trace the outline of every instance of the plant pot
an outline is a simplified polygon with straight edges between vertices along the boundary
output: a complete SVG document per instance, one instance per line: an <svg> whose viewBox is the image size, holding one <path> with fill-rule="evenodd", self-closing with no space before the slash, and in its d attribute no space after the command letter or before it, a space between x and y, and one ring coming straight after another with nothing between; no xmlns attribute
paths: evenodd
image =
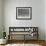
<svg viewBox="0 0 46 46"><path fill-rule="evenodd" d="M0 39L0 44L6 44L7 40L5 39Z"/></svg>

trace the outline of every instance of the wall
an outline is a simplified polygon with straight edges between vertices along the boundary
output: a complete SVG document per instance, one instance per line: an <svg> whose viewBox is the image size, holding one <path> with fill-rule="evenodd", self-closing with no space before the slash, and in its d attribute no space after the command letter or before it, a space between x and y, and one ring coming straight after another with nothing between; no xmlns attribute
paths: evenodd
<svg viewBox="0 0 46 46"><path fill-rule="evenodd" d="M45 1L45 41L46 39L46 0Z"/></svg>
<svg viewBox="0 0 46 46"><path fill-rule="evenodd" d="M45 16L45 14L44 10L45 12L44 7L45 9L44 4L44 0L4 0L4 20L5 32L6 30L8 36L9 32L9 27L11 26L15 27L13 26L17 27L15 26L19 27L17 26L21 27L19 26L27 26L25 27L30 26L28 27L32 26L36 26L39 27L39 39L45 39L45 18L44 20ZM32 7L32 19L30 20L16 20L16 7Z"/></svg>
<svg viewBox="0 0 46 46"><path fill-rule="evenodd" d="M32 14L33 12L32 17L33 15L32 20L32 26L38 26L39 28L39 38L41 39L45 39L45 4L44 0L35 0L31 1L33 2L32 8L33 6L32 10L33 8L32 12L33 10Z"/></svg>
<svg viewBox="0 0 46 46"><path fill-rule="evenodd" d="M2 0L0 0L0 39L2 36Z"/></svg>

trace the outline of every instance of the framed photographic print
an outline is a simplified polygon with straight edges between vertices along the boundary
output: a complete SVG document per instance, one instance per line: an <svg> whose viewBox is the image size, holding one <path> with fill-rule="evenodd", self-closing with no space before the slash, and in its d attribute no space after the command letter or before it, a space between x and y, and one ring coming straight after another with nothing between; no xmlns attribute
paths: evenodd
<svg viewBox="0 0 46 46"><path fill-rule="evenodd" d="M31 19L32 17L32 7L16 7L16 19L27 20Z"/></svg>

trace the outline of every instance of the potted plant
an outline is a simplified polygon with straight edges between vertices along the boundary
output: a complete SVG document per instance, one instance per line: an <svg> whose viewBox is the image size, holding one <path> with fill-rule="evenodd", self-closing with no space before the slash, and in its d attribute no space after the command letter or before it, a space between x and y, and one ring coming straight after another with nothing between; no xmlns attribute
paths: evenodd
<svg viewBox="0 0 46 46"><path fill-rule="evenodd" d="M0 44L6 44L6 42L7 40L6 40L6 32L4 30L3 31L2 30L0 30ZM4 31L4 32L3 32Z"/></svg>
<svg viewBox="0 0 46 46"><path fill-rule="evenodd" d="M3 39L6 39L6 32L3 32Z"/></svg>

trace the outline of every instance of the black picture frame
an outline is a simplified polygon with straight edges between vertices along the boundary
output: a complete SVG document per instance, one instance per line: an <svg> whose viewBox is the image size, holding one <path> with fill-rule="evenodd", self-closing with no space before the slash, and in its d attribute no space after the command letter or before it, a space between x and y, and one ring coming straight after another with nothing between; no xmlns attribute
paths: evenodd
<svg viewBox="0 0 46 46"><path fill-rule="evenodd" d="M28 20L32 19L32 7L16 7L16 19L21 20Z"/></svg>

